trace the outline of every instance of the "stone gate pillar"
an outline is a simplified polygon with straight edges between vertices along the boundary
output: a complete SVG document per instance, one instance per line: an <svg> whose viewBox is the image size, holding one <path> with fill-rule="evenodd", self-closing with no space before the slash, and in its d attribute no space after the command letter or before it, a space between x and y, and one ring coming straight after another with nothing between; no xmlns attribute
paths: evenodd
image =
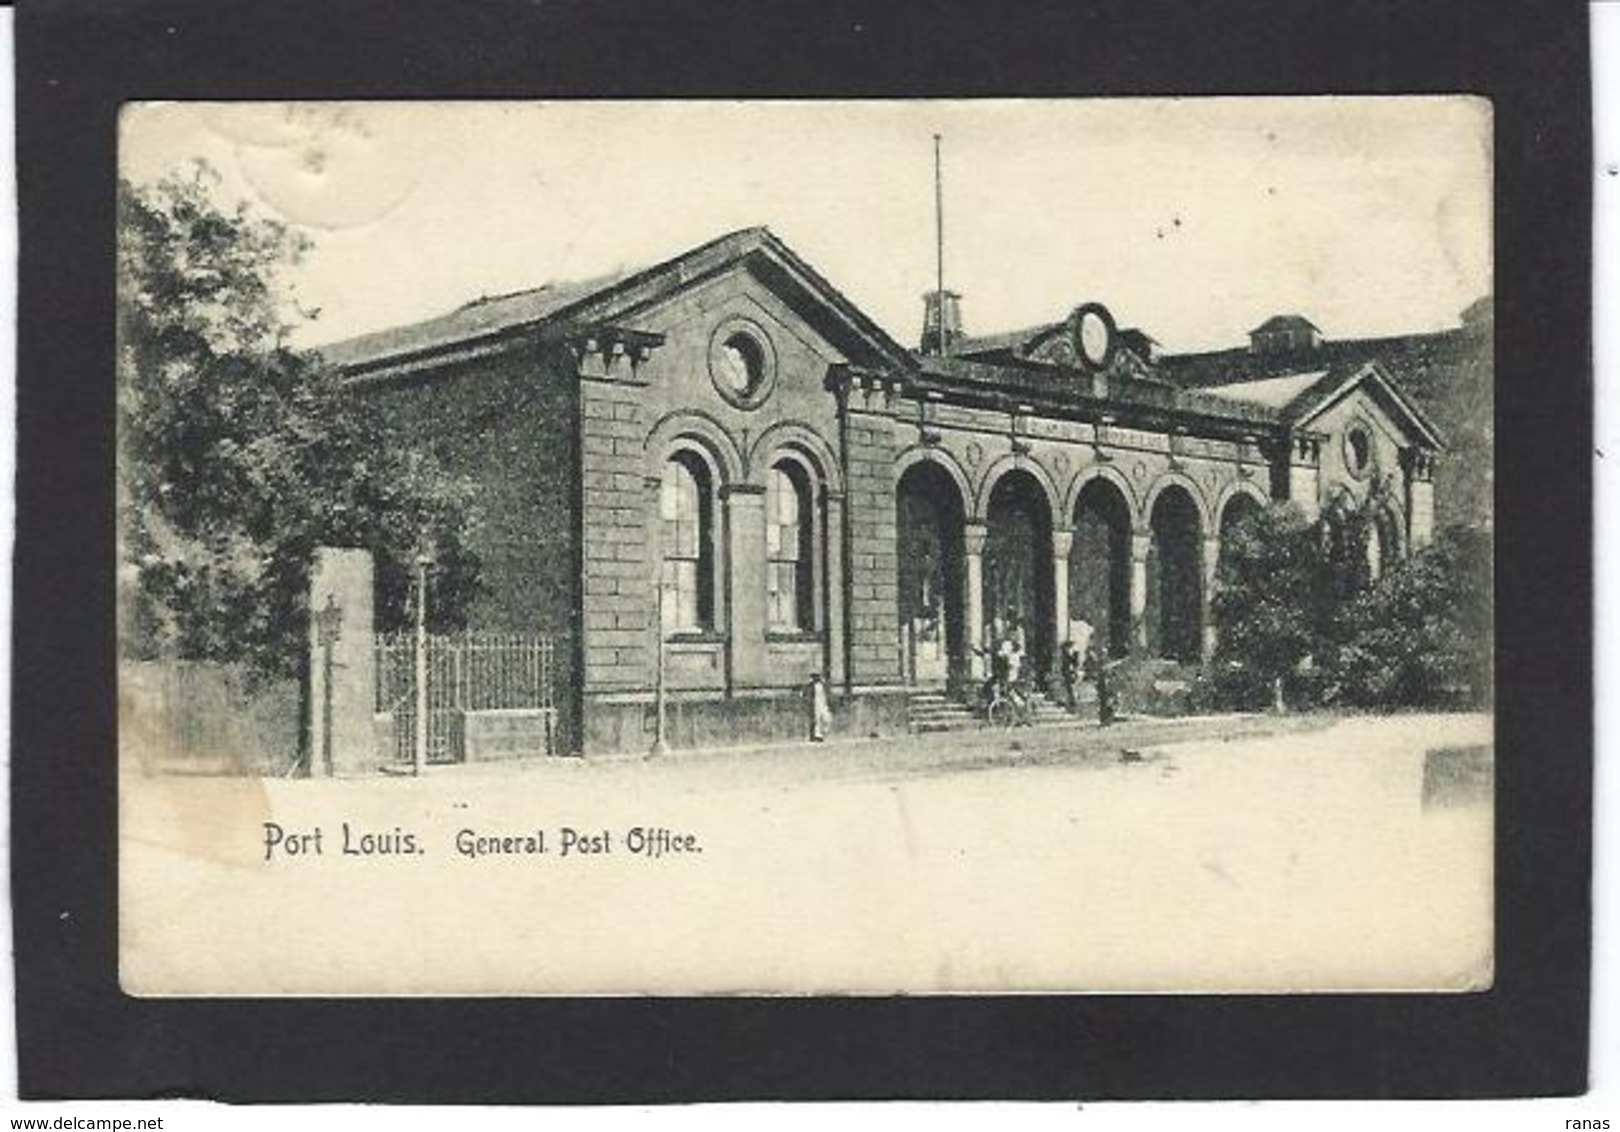
<svg viewBox="0 0 1620 1132"><path fill-rule="evenodd" d="M370 552L357 549L317 548L312 569L308 601L309 711L306 726L309 770L312 776L353 775L375 771L380 761L375 723L374 565Z"/></svg>

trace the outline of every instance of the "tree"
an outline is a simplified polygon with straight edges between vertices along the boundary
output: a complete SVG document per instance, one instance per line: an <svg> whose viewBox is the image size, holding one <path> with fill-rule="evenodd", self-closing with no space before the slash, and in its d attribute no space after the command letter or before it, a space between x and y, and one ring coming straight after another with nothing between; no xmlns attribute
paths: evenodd
<svg viewBox="0 0 1620 1132"><path fill-rule="evenodd" d="M428 456L386 444L380 426L317 356L296 351L287 344L295 321L315 316L298 308L280 276L311 249L307 237L242 205L228 211L215 204L218 176L200 163L192 174L143 187L120 181L118 207L118 357L120 560L125 591L121 636L135 654L246 662L262 674L295 672L304 645L308 574L316 546L364 546L378 562L378 620L383 627L404 623L409 575L417 552L428 551L435 559L435 628L456 627L477 591L478 562L469 545L477 519L470 485L447 477Z"/></svg>
<svg viewBox="0 0 1620 1132"><path fill-rule="evenodd" d="M1443 531L1433 543L1381 573L1374 569L1367 543L1383 502L1374 497L1361 506L1341 505L1313 523L1293 506L1279 503L1253 514L1225 533L1213 610L1218 635L1211 691L1225 704L1256 708L1288 689L1293 703L1340 703L1359 707L1452 706L1489 700L1492 668L1492 589L1490 537L1480 530L1459 527Z"/></svg>
<svg viewBox="0 0 1620 1132"><path fill-rule="evenodd" d="M1281 690L1319 644L1332 579L1319 530L1295 504L1279 503L1257 510L1224 532L1216 588L1211 604L1216 627L1215 682L1217 693L1229 701L1251 708L1281 697Z"/></svg>
<svg viewBox="0 0 1620 1132"><path fill-rule="evenodd" d="M1491 561L1489 539L1479 531L1451 527L1395 570L1390 570L1341 607L1336 618L1336 647L1330 664L1342 699L1353 705L1384 708L1478 703L1489 699L1492 655Z"/></svg>

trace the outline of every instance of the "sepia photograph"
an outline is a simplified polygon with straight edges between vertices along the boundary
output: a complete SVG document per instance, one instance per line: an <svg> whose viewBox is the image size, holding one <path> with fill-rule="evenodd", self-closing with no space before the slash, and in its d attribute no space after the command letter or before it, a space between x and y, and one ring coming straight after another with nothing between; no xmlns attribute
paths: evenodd
<svg viewBox="0 0 1620 1132"><path fill-rule="evenodd" d="M118 965L130 996L739 995L1487 992L1495 980L1493 104L1479 96L1397 96L885 101L127 102L118 120L117 307Z"/></svg>

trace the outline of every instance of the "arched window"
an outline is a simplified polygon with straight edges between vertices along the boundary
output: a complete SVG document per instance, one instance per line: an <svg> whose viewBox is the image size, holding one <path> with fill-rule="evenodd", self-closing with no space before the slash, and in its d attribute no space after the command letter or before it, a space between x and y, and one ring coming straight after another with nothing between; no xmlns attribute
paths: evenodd
<svg viewBox="0 0 1620 1132"><path fill-rule="evenodd" d="M660 605L664 633L705 632L713 629L713 517L712 484L708 467L692 452L678 452L664 465L660 497L662 563Z"/></svg>
<svg viewBox="0 0 1620 1132"><path fill-rule="evenodd" d="M766 501L767 587L769 627L774 631L813 632L816 628L814 573L814 504L809 477L801 466L793 461L783 460L772 467L767 484Z"/></svg>

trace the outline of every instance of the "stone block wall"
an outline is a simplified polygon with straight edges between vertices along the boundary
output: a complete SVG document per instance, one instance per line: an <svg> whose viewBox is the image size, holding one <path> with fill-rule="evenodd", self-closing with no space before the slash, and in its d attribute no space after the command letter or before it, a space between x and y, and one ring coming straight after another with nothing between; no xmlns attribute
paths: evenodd
<svg viewBox="0 0 1620 1132"><path fill-rule="evenodd" d="M502 354L465 361L443 369L356 387L356 391L376 410L396 442L432 452L447 472L467 477L477 485L478 531L474 547L480 560L482 592L472 606L469 629L550 634L557 643L553 661L555 703L558 708L558 749L577 750L579 730L581 546L579 532L581 486L576 472L578 387L572 375L573 361L561 348L519 344Z"/></svg>
<svg viewBox="0 0 1620 1132"><path fill-rule="evenodd" d="M644 468L644 445L648 427L639 390L634 385L584 378L580 380L579 420L582 495L582 589L584 636L583 664L586 690L594 692L648 687L654 678L649 663L655 595L647 522L653 499Z"/></svg>
<svg viewBox="0 0 1620 1132"><path fill-rule="evenodd" d="M901 679L898 631L898 537L894 471L896 450L893 422L887 416L857 411L852 406L846 431L847 521L849 530L848 599L850 626L848 680L854 686L896 683Z"/></svg>

